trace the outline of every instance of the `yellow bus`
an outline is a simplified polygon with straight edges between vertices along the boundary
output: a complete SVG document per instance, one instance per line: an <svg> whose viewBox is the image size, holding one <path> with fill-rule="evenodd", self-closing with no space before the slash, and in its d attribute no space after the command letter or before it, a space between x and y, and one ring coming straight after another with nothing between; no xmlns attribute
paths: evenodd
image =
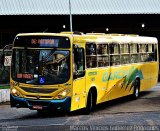
<svg viewBox="0 0 160 131"><path fill-rule="evenodd" d="M59 33L35 33L17 34L13 43L13 49L11 67L11 74L10 83L11 89L10 93L11 107L24 108L28 108L42 112L46 110L57 110L74 111L80 109L84 109L85 113L89 113L97 104L118 98L129 95L131 95L135 98L139 97L139 92L149 89L157 84L159 67L158 48L158 43L157 38L144 36L121 34L103 34L101 33L75 34L71 32L63 32Z"/></svg>

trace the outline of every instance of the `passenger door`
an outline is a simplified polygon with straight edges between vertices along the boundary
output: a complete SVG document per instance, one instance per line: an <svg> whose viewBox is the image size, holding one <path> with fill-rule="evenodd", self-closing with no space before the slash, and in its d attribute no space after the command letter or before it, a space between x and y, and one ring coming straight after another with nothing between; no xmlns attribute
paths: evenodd
<svg viewBox="0 0 160 131"><path fill-rule="evenodd" d="M73 88L72 105L71 110L75 110L85 107L85 95L86 97L85 88L85 65L84 52L84 48L80 47L74 47L73 50Z"/></svg>

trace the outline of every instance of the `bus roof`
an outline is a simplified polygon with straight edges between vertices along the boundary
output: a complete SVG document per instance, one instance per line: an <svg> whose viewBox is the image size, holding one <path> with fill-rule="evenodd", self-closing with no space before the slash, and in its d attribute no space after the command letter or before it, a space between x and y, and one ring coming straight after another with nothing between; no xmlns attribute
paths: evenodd
<svg viewBox="0 0 160 131"><path fill-rule="evenodd" d="M41 36L65 36L71 38L73 38L73 43L77 43L76 44L80 43L89 42L93 42L97 44L102 43L117 43L121 44L130 43L136 43L147 44L152 43L150 44L158 43L158 41L156 37L141 36L134 34L113 34L97 33L90 33L84 34L82 33L74 34L74 32L62 32L60 33L23 33L16 35L19 36L38 36L36 35Z"/></svg>

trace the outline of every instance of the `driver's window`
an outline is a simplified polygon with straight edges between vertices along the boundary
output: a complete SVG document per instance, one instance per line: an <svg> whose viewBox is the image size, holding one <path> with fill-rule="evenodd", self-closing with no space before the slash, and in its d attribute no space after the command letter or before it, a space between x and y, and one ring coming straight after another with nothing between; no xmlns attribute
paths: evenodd
<svg viewBox="0 0 160 131"><path fill-rule="evenodd" d="M77 48L74 54L74 62L75 70L78 70L83 71L84 69L84 49L82 48Z"/></svg>
<svg viewBox="0 0 160 131"><path fill-rule="evenodd" d="M84 72L83 71L85 70L84 66L85 68L84 61L84 49L82 48L76 47L78 48L74 48L74 57L73 70L75 73L79 73L75 75L77 75L77 77L81 77L84 76Z"/></svg>
<svg viewBox="0 0 160 131"><path fill-rule="evenodd" d="M84 69L84 64L83 66L84 60L84 56L83 55L84 51L83 48L79 48L78 55L77 68L77 70L79 70L83 71Z"/></svg>

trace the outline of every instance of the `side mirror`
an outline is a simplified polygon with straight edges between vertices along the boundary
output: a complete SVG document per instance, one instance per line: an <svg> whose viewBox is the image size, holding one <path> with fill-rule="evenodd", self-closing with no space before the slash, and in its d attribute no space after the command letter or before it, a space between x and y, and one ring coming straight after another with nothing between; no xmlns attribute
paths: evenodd
<svg viewBox="0 0 160 131"><path fill-rule="evenodd" d="M78 70L74 72L73 75L74 79L76 79L80 77L83 77L85 75L85 71Z"/></svg>

